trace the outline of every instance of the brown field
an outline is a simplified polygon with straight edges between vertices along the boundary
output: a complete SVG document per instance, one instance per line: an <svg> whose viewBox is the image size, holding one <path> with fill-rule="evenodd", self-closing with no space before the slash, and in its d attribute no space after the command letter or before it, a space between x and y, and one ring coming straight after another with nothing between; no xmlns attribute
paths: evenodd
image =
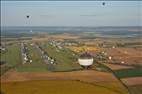
<svg viewBox="0 0 142 94"><path fill-rule="evenodd" d="M50 40L47 38L32 38L32 41L35 42L46 42Z"/></svg>
<svg viewBox="0 0 142 94"><path fill-rule="evenodd" d="M123 78L122 80L125 84L129 86L130 85L142 85L142 77L131 77L127 78Z"/></svg>
<svg viewBox="0 0 142 94"><path fill-rule="evenodd" d="M130 91L131 89L131 94L142 94L142 83L141 85L137 85L129 86Z"/></svg>
<svg viewBox="0 0 142 94"><path fill-rule="evenodd" d="M50 37L48 38L55 39L79 39L81 37L73 34L67 33L62 33L64 34L56 35L50 35Z"/></svg>
<svg viewBox="0 0 142 94"><path fill-rule="evenodd" d="M101 49L101 50L106 52L108 56L112 56L112 59L116 61L116 62L120 62L120 64L122 60L123 61L126 63L123 63L129 65L134 64L138 64L142 65L142 48L103 48L105 49Z"/></svg>
<svg viewBox="0 0 142 94"><path fill-rule="evenodd" d="M127 90L123 87L119 81L110 73L101 72L90 70L86 70L82 71L66 72L24 72L13 72L15 71L5 73L1 78L1 90L3 93L10 94L52 94L95 94L93 93L100 94L104 94L104 92L107 94L128 94Z"/></svg>
<svg viewBox="0 0 142 94"><path fill-rule="evenodd" d="M55 73L51 72L8 72L4 74L1 78L1 81L4 82L19 81L35 80L78 80L88 82L99 82L103 81L104 83L104 81L109 82L109 81L111 82L115 82L119 81L112 75L114 74L104 72L100 72L91 70L83 70L85 71L81 71L67 72L53 72Z"/></svg>
<svg viewBox="0 0 142 94"><path fill-rule="evenodd" d="M1 89L4 94L95 94L104 94L105 91L105 94L128 94L127 90L123 88L122 87L120 83L115 82L109 83L105 82L95 83L91 84L78 81L60 80L52 81L46 80L42 81L38 80L39 81L30 81L16 82L12 82L2 83L1 85Z"/></svg>
<svg viewBox="0 0 142 94"><path fill-rule="evenodd" d="M104 65L105 65L111 69L114 70L127 69L133 68L134 67L130 66L119 65L107 63L104 63Z"/></svg>
<svg viewBox="0 0 142 94"><path fill-rule="evenodd" d="M46 42L50 40L58 40L63 41L65 39L79 39L81 37L79 36L67 33L63 33L65 34L55 35L51 35L47 37L49 38L32 38L32 41L35 42Z"/></svg>

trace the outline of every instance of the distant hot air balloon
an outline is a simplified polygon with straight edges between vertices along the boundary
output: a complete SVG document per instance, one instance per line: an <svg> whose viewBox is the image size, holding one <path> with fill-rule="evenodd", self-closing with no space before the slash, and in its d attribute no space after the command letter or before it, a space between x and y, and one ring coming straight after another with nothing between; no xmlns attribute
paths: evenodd
<svg viewBox="0 0 142 94"><path fill-rule="evenodd" d="M26 18L29 18L31 16L27 15Z"/></svg>
<svg viewBox="0 0 142 94"><path fill-rule="evenodd" d="M102 4L104 7L105 3L105 2L103 2Z"/></svg>
<svg viewBox="0 0 142 94"><path fill-rule="evenodd" d="M26 15L27 21L27 26L30 26L30 18L29 20L30 16L31 15ZM32 34L32 29L30 31Z"/></svg>

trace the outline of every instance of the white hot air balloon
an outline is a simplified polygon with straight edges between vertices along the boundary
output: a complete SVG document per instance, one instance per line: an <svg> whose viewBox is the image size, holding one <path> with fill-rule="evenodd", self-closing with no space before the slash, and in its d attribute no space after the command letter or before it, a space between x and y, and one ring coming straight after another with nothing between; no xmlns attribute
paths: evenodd
<svg viewBox="0 0 142 94"><path fill-rule="evenodd" d="M78 62L82 67L87 68L93 64L93 57L88 53L84 53L80 55L78 59Z"/></svg>

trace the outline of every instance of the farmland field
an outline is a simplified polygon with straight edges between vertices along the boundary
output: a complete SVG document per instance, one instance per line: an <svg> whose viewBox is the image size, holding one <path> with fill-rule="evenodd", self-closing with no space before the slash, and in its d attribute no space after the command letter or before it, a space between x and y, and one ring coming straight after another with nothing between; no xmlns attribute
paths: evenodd
<svg viewBox="0 0 142 94"><path fill-rule="evenodd" d="M61 80L51 81L45 80L47 81L32 81L16 82L12 82L2 83L1 88L2 92L5 94L95 94L93 93L100 94L104 94L105 91L105 94L127 94L127 91L121 87L119 83L106 83L100 82L102 83L91 84L78 81Z"/></svg>
<svg viewBox="0 0 142 94"><path fill-rule="evenodd" d="M86 94L92 94L96 93L100 94L104 94L104 92L108 94L127 94L127 89L124 88L114 76L110 73L106 72L102 72L91 70L84 70L82 71L63 72L15 72L8 72L4 74L1 78L1 84L2 88L1 89L3 93L10 94L37 94L35 93L44 94ZM71 90L73 91L70 91Z"/></svg>
<svg viewBox="0 0 142 94"><path fill-rule="evenodd" d="M113 70L117 70L126 69L130 69L134 67L132 66L128 66L115 64L109 63L103 63L103 64Z"/></svg>
<svg viewBox="0 0 142 94"><path fill-rule="evenodd" d="M104 94L104 92L107 94L128 94L127 89L120 83L118 79L119 79L126 85L127 85L133 94L141 94L141 84L131 85L128 84L123 81L123 79L127 81L129 83L134 83L138 82L142 81L137 78L136 78L132 81L129 79L132 77L142 77L141 57L140 48L136 49L137 48L116 48L112 49L106 48L102 48L104 52L106 50L107 54L111 56L112 54L112 60L116 61L118 60L117 64L113 65L105 63L100 63L98 59L94 57L94 63L90 68L89 70L83 70L81 66L77 63L77 58L79 55L78 53L78 56L70 50L66 48L61 43L59 46L57 41L52 41L42 42L42 41L35 43L30 40L24 41L26 40L21 40L27 45L28 49L29 56L32 60L32 63L28 63L22 64L20 48L20 42L13 42L13 44L7 46L8 51L2 55L2 61L6 60L6 65L15 70L8 71L4 74L2 75L1 80L1 92L5 94L48 94L46 93L53 94L95 94L93 93L100 94ZM48 63L45 64L45 63L43 59L36 48L31 44L35 44L38 45L43 48L44 51L46 51L48 56L53 58L56 59L55 63L53 64L54 68L51 72L48 68ZM96 51L96 46L92 46L95 50L93 54L95 57ZM125 63L125 65L121 64L119 64L123 59ZM116 74L114 75L112 74L112 70ZM59 47L60 46L64 49L59 49L58 45ZM55 42L55 45L49 43L53 43ZM129 52L132 51L132 53Z"/></svg>
<svg viewBox="0 0 142 94"><path fill-rule="evenodd" d="M129 65L134 65L132 64L142 65L142 60L141 62L142 56L142 52L141 54L142 50L141 48L131 48L129 47L125 48L119 47L121 48L112 48L114 49L110 48L105 48L101 49L101 50L106 52L108 56L112 56L112 61L111 62L115 63L119 63L120 64L123 60L124 63L122 64Z"/></svg>
<svg viewBox="0 0 142 94"><path fill-rule="evenodd" d="M142 92L142 85L135 85L133 86L129 86L129 90L130 89L132 94L141 94Z"/></svg>
<svg viewBox="0 0 142 94"><path fill-rule="evenodd" d="M142 76L140 77L133 77L123 78L120 80L124 81L122 82L129 86L142 85Z"/></svg>
<svg viewBox="0 0 142 94"><path fill-rule="evenodd" d="M21 55L20 50L20 44L18 43L13 42L15 43L7 44L6 47L7 51L5 53L1 53L1 58L0 56L1 61L4 61L6 63L2 66L1 67L1 74L2 74L8 70L9 69L14 68L19 65L21 61L21 59L20 55L21 57L20 53Z"/></svg>
<svg viewBox="0 0 142 94"><path fill-rule="evenodd" d="M0 52L0 94L142 94L142 16L142 0L80 0L61 0L62 2L54 0L2 0L1 5L1 17Z"/></svg>
<svg viewBox="0 0 142 94"><path fill-rule="evenodd" d="M137 66L137 68L123 69L119 70L115 70L114 72L117 77L122 78L135 77L141 77L142 75L142 68L138 68Z"/></svg>

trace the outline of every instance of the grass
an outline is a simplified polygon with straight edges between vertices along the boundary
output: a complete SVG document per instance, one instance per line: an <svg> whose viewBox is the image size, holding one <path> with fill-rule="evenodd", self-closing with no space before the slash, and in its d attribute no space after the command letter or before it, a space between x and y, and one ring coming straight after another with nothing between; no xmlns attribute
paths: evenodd
<svg viewBox="0 0 142 94"><path fill-rule="evenodd" d="M8 45L7 47L8 51L5 53L1 55L1 60L6 62L6 66L1 67L1 70L3 73L11 68L15 68L16 71L21 72L44 72L49 71L48 65L44 63L44 62L39 55L36 49L29 44L32 42L28 42L27 44L29 51L30 58L31 58L33 62L31 63L22 64L21 55L20 47L20 43L13 42L13 44L12 45ZM40 43L41 46L46 49L49 55L50 56L56 58L56 60L57 64L53 66L55 67L53 71L69 71L79 69L81 69L80 65L76 63L73 62L76 62L73 56L72 57L72 52L66 49L63 51L57 52L55 47L52 46L47 43Z"/></svg>
<svg viewBox="0 0 142 94"><path fill-rule="evenodd" d="M56 63L57 63L55 67L55 71L66 71L76 69L80 69L81 68L79 64L75 63L76 62L73 56L71 55L74 54L70 51L66 49L62 50L61 49L58 53L56 50L56 48L47 43L40 43L39 45L45 49L50 57L56 58Z"/></svg>
<svg viewBox="0 0 142 94"><path fill-rule="evenodd" d="M7 50L5 53L1 53L1 58L0 56L1 60L1 61L5 61L7 63L3 65L1 67L1 74L5 73L7 71L12 68L17 68L15 67L21 63L20 51L20 47L19 43L15 42L14 42L10 45L8 45L6 46Z"/></svg>
<svg viewBox="0 0 142 94"><path fill-rule="evenodd" d="M98 70L99 67L99 71L106 72L111 72L111 71L108 67L101 63L98 63L97 60L96 61L94 57L94 64L92 65L92 69L97 70Z"/></svg>
<svg viewBox="0 0 142 94"><path fill-rule="evenodd" d="M24 72L41 72L48 71L46 63L45 65L42 60L38 54L36 50L36 49L33 48L30 44L29 42L27 45L29 52L30 58L32 59L32 63L27 63L22 65L18 67L17 66L17 71Z"/></svg>
<svg viewBox="0 0 142 94"><path fill-rule="evenodd" d="M21 63L20 51L20 47L19 43L15 43L17 42L14 43L10 45L7 45L6 47L8 51L6 53L2 54L1 55L1 61L5 61L7 65L12 66L13 66L19 63L20 61Z"/></svg>
<svg viewBox="0 0 142 94"><path fill-rule="evenodd" d="M142 94L142 85L136 85L134 86L129 86L129 88L131 92L131 94Z"/></svg>
<svg viewBox="0 0 142 94"><path fill-rule="evenodd" d="M103 93L108 94L127 94L127 91L121 87L120 87L118 83L104 83L90 84L77 81L65 81L60 80L56 81L32 81L16 82L12 82L2 83L1 86L1 91L5 94L105 94ZM105 88L108 87L110 88Z"/></svg>
<svg viewBox="0 0 142 94"><path fill-rule="evenodd" d="M118 70L114 70L115 75L120 78L124 78L133 77L137 77L142 76L142 68L140 67L135 67L137 68L124 69Z"/></svg>

